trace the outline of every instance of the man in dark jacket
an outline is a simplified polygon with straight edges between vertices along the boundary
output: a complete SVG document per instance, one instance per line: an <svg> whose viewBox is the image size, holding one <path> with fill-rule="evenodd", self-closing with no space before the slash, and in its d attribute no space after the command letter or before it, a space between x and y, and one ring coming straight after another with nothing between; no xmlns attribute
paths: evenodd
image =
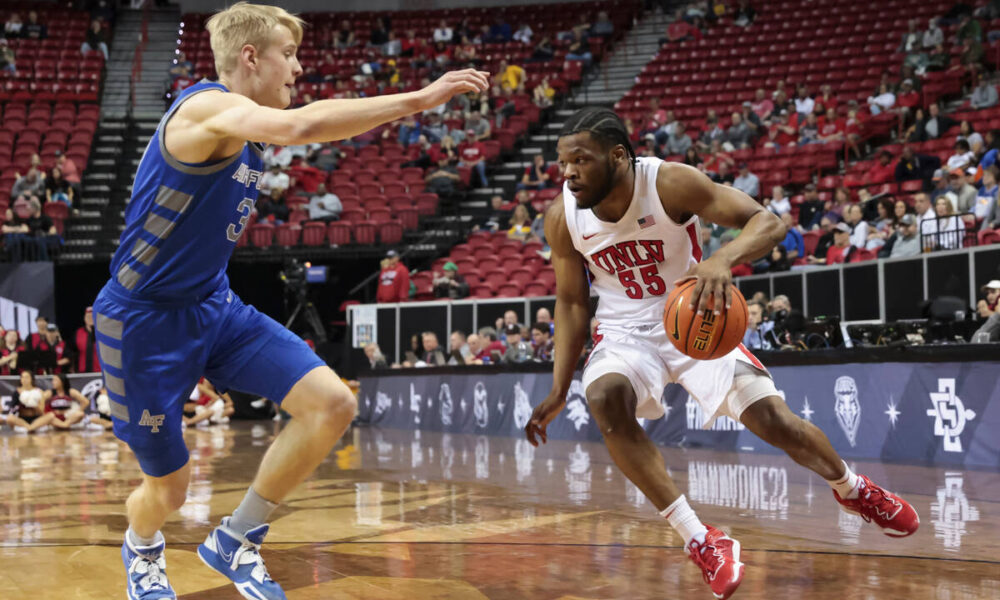
<svg viewBox="0 0 1000 600"><path fill-rule="evenodd" d="M895 180L899 182L913 180L926 180L930 179L936 169L940 168L941 162L938 157L915 153L911 146L905 146L895 169Z"/></svg>
<svg viewBox="0 0 1000 600"><path fill-rule="evenodd" d="M469 286L462 276L458 274L458 268L456 264L452 262L447 262L443 267L443 273L439 276L435 276L433 282L435 298L463 299L469 295Z"/></svg>

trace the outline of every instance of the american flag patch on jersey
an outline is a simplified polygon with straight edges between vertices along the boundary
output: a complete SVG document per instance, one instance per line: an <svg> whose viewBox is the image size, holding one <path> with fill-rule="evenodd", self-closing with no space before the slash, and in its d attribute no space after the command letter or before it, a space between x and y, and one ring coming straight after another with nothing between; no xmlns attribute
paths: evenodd
<svg viewBox="0 0 1000 600"><path fill-rule="evenodd" d="M644 229L653 226L655 223L654 219L652 215L648 215L638 219L638 223L640 227L640 229Z"/></svg>

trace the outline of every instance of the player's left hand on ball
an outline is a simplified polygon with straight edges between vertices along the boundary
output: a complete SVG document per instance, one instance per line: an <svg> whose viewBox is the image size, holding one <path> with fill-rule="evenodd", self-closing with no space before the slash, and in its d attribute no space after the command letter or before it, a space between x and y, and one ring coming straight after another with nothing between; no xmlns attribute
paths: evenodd
<svg viewBox="0 0 1000 600"><path fill-rule="evenodd" d="M684 276L674 281L674 286L690 279L696 279L696 284L691 295L690 309L697 309L698 314L708 309L709 298L714 296L716 300L713 304L713 312L718 315L723 311L718 299L724 299L724 305L726 309L731 308L731 293L730 286L732 279L732 273L730 267L721 261L710 259L692 266Z"/></svg>

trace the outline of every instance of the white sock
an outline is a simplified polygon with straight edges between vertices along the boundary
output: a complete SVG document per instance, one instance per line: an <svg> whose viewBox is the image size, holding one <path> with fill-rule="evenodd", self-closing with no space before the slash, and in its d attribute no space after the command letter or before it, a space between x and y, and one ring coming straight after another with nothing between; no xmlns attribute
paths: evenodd
<svg viewBox="0 0 1000 600"><path fill-rule="evenodd" d="M860 479L850 468L846 463L842 461L846 471L843 477L837 480L827 480L827 483L839 494L841 498L848 499L853 499L858 497L858 488L860 483Z"/></svg>
<svg viewBox="0 0 1000 600"><path fill-rule="evenodd" d="M670 524L684 540L685 549L693 538L703 543L707 529L689 505L685 496L681 496L659 514L666 518Z"/></svg>
<svg viewBox="0 0 1000 600"><path fill-rule="evenodd" d="M162 538L162 534L158 531L150 538L146 538L140 537L130 526L126 533L131 544L136 548L143 547L149 547L159 542Z"/></svg>

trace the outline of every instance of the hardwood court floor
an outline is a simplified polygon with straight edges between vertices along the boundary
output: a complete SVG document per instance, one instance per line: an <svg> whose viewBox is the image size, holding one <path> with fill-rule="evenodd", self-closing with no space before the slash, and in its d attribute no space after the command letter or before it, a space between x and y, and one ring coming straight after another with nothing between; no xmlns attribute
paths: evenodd
<svg viewBox="0 0 1000 600"><path fill-rule="evenodd" d="M555 442L536 450L522 440L362 428L351 430L314 477L277 510L264 552L272 576L283 584L290 599L457 600L711 599L699 573L680 551L680 539L612 466L602 445ZM906 495L921 515L922 528L912 537L894 541L858 519L839 513L826 484L783 457L669 449L663 451L673 474L705 521L724 528L742 542L747 571L735 600L890 600L988 600L1000 598L1000 479L995 473L870 464L856 464L859 471ZM118 554L125 526L123 499L140 479L136 462L127 449L106 433L11 434L5 427L0 440L0 599L124 599L124 572ZM183 600L237 600L239 596L229 583L203 566L193 552L215 522L235 507L251 480L258 461L280 424L236 423L223 429L187 430L186 437L192 450L193 474L187 505L166 524L168 573Z"/></svg>

